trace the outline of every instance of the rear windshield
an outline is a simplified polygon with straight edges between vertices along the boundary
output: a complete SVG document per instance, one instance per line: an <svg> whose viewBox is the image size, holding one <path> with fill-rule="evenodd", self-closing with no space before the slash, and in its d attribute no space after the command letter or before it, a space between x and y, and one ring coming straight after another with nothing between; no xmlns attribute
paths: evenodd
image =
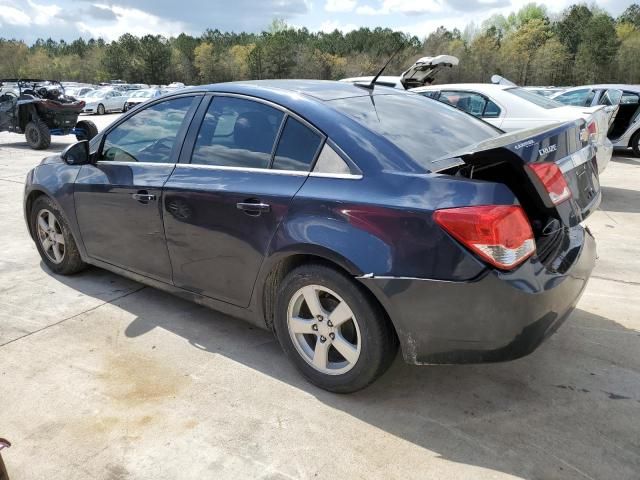
<svg viewBox="0 0 640 480"><path fill-rule="evenodd" d="M563 104L557 101L538 94L529 90L521 88L511 88L504 90L510 93L539 106L546 109L552 109L565 106Z"/></svg>
<svg viewBox="0 0 640 480"><path fill-rule="evenodd" d="M417 94L401 93L396 95L384 94L340 99L329 102L332 106L395 144L426 169L431 170L431 162L470 145L500 134L499 130L480 120L455 108Z"/></svg>

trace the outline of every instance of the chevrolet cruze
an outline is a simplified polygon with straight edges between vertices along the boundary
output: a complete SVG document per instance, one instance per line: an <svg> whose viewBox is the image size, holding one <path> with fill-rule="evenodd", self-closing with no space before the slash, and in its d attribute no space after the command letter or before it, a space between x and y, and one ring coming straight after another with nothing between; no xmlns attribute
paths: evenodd
<svg viewBox="0 0 640 480"><path fill-rule="evenodd" d="M601 201L592 141L582 120L508 134L450 106L416 94L370 85L315 81L260 81L222 84L181 90L150 101L126 114L89 142L76 143L59 155L46 158L27 176L24 203L27 226L47 267L57 274L70 275L92 264L246 320L274 332L287 356L309 381L333 392L351 392L367 386L386 370L400 347L405 361L414 365L505 361L528 354L561 325L575 306L594 266L595 240L580 223Z"/></svg>

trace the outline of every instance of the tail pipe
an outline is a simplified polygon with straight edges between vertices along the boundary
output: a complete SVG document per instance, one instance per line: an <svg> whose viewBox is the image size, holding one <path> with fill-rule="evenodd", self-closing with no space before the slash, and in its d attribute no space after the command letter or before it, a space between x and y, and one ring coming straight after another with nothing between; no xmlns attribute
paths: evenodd
<svg viewBox="0 0 640 480"><path fill-rule="evenodd" d="M0 480L9 480L8 471L7 473L6 467L2 459L2 455L0 454ZM0 438L0 452L5 448L10 448L11 444L9 441L2 438Z"/></svg>

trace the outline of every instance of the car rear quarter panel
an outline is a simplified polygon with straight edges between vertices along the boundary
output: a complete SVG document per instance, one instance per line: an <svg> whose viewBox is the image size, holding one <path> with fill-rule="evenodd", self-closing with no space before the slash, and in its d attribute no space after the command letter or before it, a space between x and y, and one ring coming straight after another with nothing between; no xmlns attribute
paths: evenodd
<svg viewBox="0 0 640 480"><path fill-rule="evenodd" d="M321 256L337 263L354 275L372 274L382 276L429 278L444 280L466 280L476 277L485 267L433 222L432 216L433 210L459 206L493 204L513 204L517 199L504 185L433 174L409 175L387 173L358 180L332 178L310 177L295 196L287 216L280 226L271 244L269 257L280 257L284 254L304 253Z"/></svg>

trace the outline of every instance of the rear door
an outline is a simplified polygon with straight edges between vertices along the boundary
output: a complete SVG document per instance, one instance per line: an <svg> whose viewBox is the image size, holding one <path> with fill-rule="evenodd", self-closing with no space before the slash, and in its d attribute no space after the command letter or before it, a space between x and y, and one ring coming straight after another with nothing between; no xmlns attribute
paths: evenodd
<svg viewBox="0 0 640 480"><path fill-rule="evenodd" d="M173 280L176 286L242 307L248 307L256 277L275 231L288 210L292 198L304 183L324 139L323 135L301 119L274 105L249 98L227 95L213 97L208 105L204 101L197 116L202 119L200 127L190 130L180 162L164 187L163 213L168 249L173 268Z"/></svg>
<svg viewBox="0 0 640 480"><path fill-rule="evenodd" d="M82 166L74 186L74 197L77 217L83 241L89 257L165 282L171 282L171 269L166 247L162 216L162 187L175 167L186 130L201 96L189 95L171 98L142 109L107 131L98 150L96 163Z"/></svg>

